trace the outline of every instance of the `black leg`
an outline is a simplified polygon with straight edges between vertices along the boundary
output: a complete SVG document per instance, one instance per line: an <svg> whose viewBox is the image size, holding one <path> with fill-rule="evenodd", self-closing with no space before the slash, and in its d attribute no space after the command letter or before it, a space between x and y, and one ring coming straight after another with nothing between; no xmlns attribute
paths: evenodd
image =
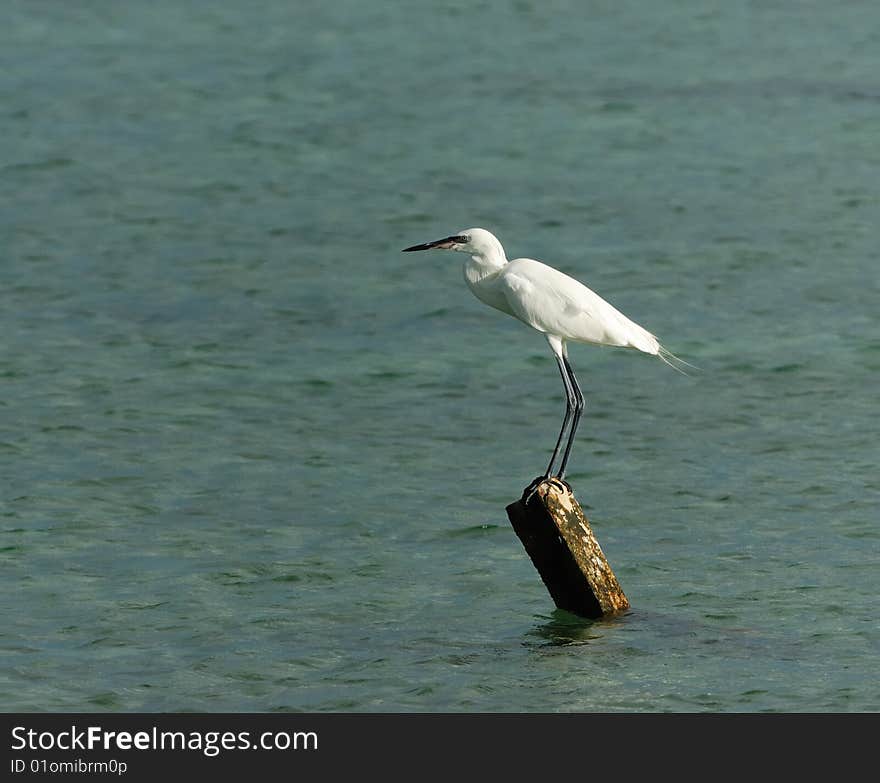
<svg viewBox="0 0 880 783"><path fill-rule="evenodd" d="M573 403L574 408L571 427L568 440L557 477L561 480L564 480L564 475L579 423L585 404L584 397L576 377L567 357L563 357L560 367L569 380L566 385L567 391L570 387L574 398Z"/></svg>
<svg viewBox="0 0 880 783"><path fill-rule="evenodd" d="M563 423L545 475L545 479L551 476L553 465L557 458L562 442L565 433L576 407L576 403L577 397L569 380L564 363L564 359L555 354L565 388L566 398L566 409Z"/></svg>

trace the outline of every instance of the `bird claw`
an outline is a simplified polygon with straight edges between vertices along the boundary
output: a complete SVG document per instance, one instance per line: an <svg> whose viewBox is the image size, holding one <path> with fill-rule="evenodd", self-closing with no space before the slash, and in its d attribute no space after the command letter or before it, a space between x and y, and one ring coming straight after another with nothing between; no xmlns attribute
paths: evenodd
<svg viewBox="0 0 880 783"><path fill-rule="evenodd" d="M527 506L530 502L532 498L537 492L538 488L543 482L547 480L547 476L542 475L535 478L525 489L522 496L522 502Z"/></svg>
<svg viewBox="0 0 880 783"><path fill-rule="evenodd" d="M558 486L561 490L569 493L573 493L571 485L561 477L557 476L550 479L551 483Z"/></svg>
<svg viewBox="0 0 880 783"><path fill-rule="evenodd" d="M542 475L535 478L525 489L522 496L522 502L527 506L532 498L537 492L542 483L549 483L554 486L562 492L573 493L572 488L568 482L558 476L554 477L550 477L546 475Z"/></svg>

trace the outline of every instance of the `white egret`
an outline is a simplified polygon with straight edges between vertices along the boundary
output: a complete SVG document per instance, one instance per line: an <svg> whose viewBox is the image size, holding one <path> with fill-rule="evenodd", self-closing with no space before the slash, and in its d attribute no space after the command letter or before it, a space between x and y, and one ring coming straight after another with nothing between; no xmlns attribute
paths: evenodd
<svg viewBox="0 0 880 783"><path fill-rule="evenodd" d="M544 478L550 478L566 431L570 428L564 452L555 477L563 481L576 432L584 406L584 398L568 358L566 341L630 348L659 357L675 369L674 361L681 361L663 347L655 336L625 316L589 288L565 274L536 260L524 258L508 261L503 246L493 234L483 228L471 228L440 240L405 248L404 252L443 249L469 254L463 266L465 280L472 293L484 303L518 319L545 335L559 367L566 393L566 410L562 426Z"/></svg>

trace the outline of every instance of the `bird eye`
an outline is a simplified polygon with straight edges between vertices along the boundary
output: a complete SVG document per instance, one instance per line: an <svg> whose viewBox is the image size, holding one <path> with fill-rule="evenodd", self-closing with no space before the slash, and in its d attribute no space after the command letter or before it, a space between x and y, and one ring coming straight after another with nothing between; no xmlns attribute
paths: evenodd
<svg viewBox="0 0 880 783"><path fill-rule="evenodd" d="M467 235L461 235L457 237L456 238L456 242L463 244L465 244L469 243L470 239L471 238Z"/></svg>

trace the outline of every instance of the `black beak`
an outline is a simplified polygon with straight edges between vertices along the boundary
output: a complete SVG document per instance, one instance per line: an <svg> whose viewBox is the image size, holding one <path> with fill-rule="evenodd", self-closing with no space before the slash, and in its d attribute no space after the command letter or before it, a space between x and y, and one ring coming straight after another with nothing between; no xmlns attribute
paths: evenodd
<svg viewBox="0 0 880 783"><path fill-rule="evenodd" d="M467 238L462 236L451 236L446 238L423 244L416 245L403 249L403 252L419 251L433 249L448 249L457 244L463 244L467 242Z"/></svg>

